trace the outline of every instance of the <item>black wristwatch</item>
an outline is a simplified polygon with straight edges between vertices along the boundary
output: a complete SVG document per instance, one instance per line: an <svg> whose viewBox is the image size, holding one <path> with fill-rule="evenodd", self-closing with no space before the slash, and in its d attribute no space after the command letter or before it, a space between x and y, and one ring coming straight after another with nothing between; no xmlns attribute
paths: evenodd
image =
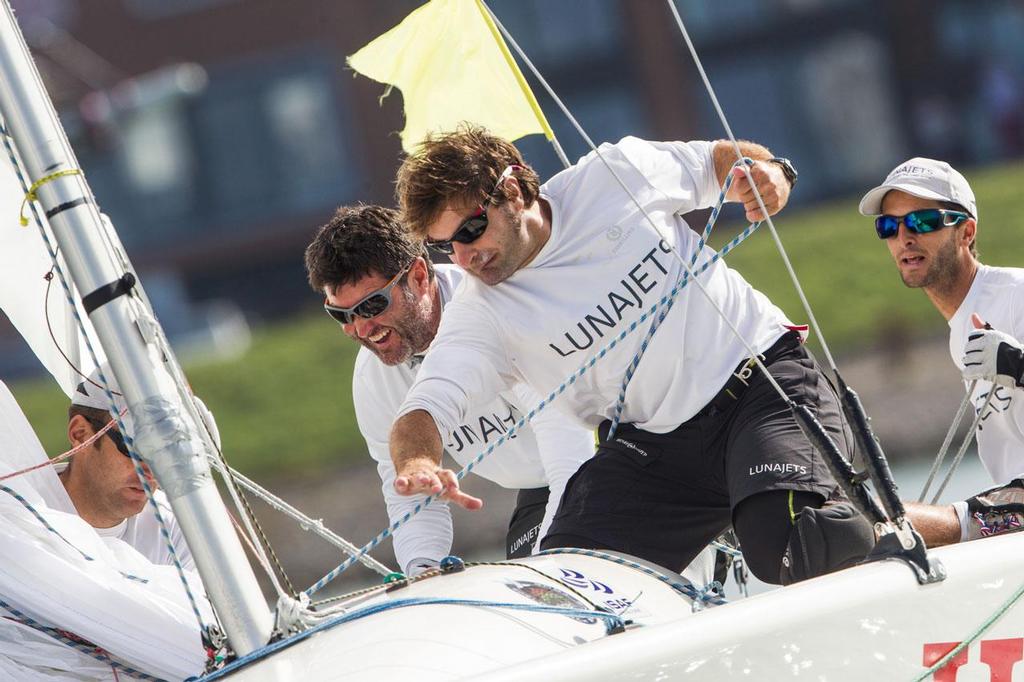
<svg viewBox="0 0 1024 682"><path fill-rule="evenodd" d="M798 178L798 173L792 164L788 159L780 157L774 157L768 160L768 162L776 164L782 168L785 178L789 183L791 188L795 186Z"/></svg>

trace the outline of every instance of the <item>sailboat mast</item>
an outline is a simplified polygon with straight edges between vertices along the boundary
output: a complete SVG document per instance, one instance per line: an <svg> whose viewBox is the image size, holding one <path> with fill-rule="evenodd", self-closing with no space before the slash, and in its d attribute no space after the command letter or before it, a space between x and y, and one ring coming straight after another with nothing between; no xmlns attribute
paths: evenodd
<svg viewBox="0 0 1024 682"><path fill-rule="evenodd" d="M78 171L77 161L31 57L8 1L4 0L0 22L0 111L32 182L48 178L36 192L76 287L85 299L97 291L89 316L132 415L135 445L167 495L233 651L242 656L268 643L274 621L213 481L201 437L182 404L180 395L162 363L152 335L146 335L131 301L130 286L114 286L126 275L109 257L100 236L105 233L98 208L83 175L61 171Z"/></svg>

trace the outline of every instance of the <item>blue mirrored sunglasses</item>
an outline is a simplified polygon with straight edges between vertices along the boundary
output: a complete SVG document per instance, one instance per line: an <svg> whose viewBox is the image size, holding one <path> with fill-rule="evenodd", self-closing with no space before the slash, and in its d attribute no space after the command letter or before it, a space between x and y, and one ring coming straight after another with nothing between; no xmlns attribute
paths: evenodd
<svg viewBox="0 0 1024 682"><path fill-rule="evenodd" d="M325 312L340 324L347 325L354 321L356 316L369 319L381 314L390 306L392 298L392 290L413 265L410 263L398 273L383 287L366 295L352 307L348 308L333 306L325 301L324 306Z"/></svg>
<svg viewBox="0 0 1024 682"><path fill-rule="evenodd" d="M929 233L945 227L955 226L971 217L964 212L940 209L921 209L910 212L903 216L881 215L876 217L875 223L876 231L880 239L888 239L894 237L898 232L901 221L909 231L915 234Z"/></svg>

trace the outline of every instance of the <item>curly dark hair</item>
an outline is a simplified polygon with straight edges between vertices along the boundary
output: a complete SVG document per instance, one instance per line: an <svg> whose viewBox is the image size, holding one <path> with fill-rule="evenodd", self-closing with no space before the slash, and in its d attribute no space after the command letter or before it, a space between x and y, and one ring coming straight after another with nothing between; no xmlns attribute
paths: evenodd
<svg viewBox="0 0 1024 682"><path fill-rule="evenodd" d="M429 275L433 279L433 267L423 242L413 237L403 228L396 210L374 205L341 206L328 223L321 227L305 252L305 262L309 283L314 291L323 292L325 286L333 290L340 286L354 283L372 273L390 280L418 257L424 257Z"/></svg>
<svg viewBox="0 0 1024 682"><path fill-rule="evenodd" d="M414 152L403 161L397 175L396 193L403 223L410 232L420 238L426 237L429 226L447 206L473 206L492 196L492 205L500 205L510 198L506 187L500 187L491 195L501 173L509 166L521 166L514 173L521 189L525 206L531 206L539 195L539 177L533 169L526 165L520 152L513 144L490 133L484 128L463 122L455 132L438 135L429 135Z"/></svg>

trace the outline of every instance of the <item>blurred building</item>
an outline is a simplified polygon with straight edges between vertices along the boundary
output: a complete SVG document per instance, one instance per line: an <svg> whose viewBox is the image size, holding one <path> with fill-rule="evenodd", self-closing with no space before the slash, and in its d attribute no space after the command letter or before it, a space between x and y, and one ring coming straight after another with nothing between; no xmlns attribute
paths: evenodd
<svg viewBox="0 0 1024 682"><path fill-rule="evenodd" d="M400 157L401 95L396 92L379 105L383 87L345 69L345 57L392 26L420 3L408 0L20 0L14 4L89 180L139 268L175 272L188 299L231 298L251 315L274 318L319 303L306 285L300 256L314 229L342 202L391 202L393 174ZM760 141L793 160L802 173L797 203L857 192L906 156L922 154L973 165L1024 153L1024 41L1024 5L1005 0L675 0L737 136ZM722 137L722 128L667 7L662 0L492 0L490 5L597 142L629 134L666 138ZM551 101L535 90L571 158L587 149ZM545 176L559 166L542 139L526 139L521 146Z"/></svg>

